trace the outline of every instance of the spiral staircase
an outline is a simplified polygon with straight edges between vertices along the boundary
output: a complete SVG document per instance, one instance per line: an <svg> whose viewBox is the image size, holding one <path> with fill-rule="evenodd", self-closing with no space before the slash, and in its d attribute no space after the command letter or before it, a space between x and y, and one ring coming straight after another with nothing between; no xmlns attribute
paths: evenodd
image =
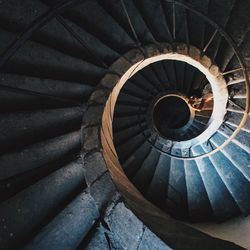
<svg viewBox="0 0 250 250"><path fill-rule="evenodd" d="M213 238L181 222L202 222L207 221L222 222L241 215L248 216L250 212L250 121L249 116L250 16L250 3L245 0L156 0L152 1L126 0L103 0L31 1L1 0L0 5L0 90L1 128L0 147L0 249L244 249L232 243Z"/></svg>

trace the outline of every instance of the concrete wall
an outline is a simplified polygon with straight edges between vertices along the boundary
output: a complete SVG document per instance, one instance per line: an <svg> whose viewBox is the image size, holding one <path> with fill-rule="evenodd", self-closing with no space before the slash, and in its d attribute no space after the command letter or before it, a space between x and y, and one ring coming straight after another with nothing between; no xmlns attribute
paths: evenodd
<svg viewBox="0 0 250 250"><path fill-rule="evenodd" d="M212 236L214 236L222 239L231 241L245 248L250 250L250 216L246 217L240 217L232 219L223 223L218 224L212 223L207 223L193 224L190 226L192 226Z"/></svg>

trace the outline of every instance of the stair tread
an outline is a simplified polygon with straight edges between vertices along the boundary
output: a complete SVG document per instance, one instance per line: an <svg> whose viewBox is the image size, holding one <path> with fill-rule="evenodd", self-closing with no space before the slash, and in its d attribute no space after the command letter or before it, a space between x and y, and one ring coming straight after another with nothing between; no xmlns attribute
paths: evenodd
<svg viewBox="0 0 250 250"><path fill-rule="evenodd" d="M169 28L168 24L166 21L163 8L162 7L161 3L159 0L155 1L147 1L147 4L142 4L142 2L138 0L137 0L135 1L134 1L136 6L146 23L154 37L157 41L172 41L172 35ZM156 15L159 18L155 18Z"/></svg>
<svg viewBox="0 0 250 250"><path fill-rule="evenodd" d="M167 211L168 211L176 217L179 218L187 217L187 192L185 176L184 165L184 161L179 159L176 159L172 158L171 161L171 165L170 169L169 180L167 189L166 206Z"/></svg>
<svg viewBox="0 0 250 250"><path fill-rule="evenodd" d="M135 126L132 126L119 132L114 133L114 139L113 139L116 146L117 146L130 139L137 135L143 131L147 128L147 124L144 122L140 124L136 124Z"/></svg>
<svg viewBox="0 0 250 250"><path fill-rule="evenodd" d="M187 190L187 195L189 215L189 219L192 221L200 221L204 220L211 219L214 217L210 202L208 197L207 192L200 174L197 165L195 161L186 161L184 162L185 174Z"/></svg>
<svg viewBox="0 0 250 250"><path fill-rule="evenodd" d="M147 43L153 43L156 41L155 40L152 35L144 21L133 2L134 1L128 0L124 1L124 5L128 14L131 24L140 42L144 44ZM105 1L100 1L100 3L113 17L130 35L133 39L135 39L134 35L129 24L126 14L120 1L109 3L111 2L107 0Z"/></svg>
<svg viewBox="0 0 250 250"><path fill-rule="evenodd" d="M0 172L1 179L4 179L38 167L67 155L75 153L80 150L81 138L81 131L78 130L64 135L34 144L23 148L18 151L9 153L1 156L0 159L1 165Z"/></svg>
<svg viewBox="0 0 250 250"><path fill-rule="evenodd" d="M121 131L130 127L131 126L138 124L138 122L142 122L141 123L145 122L145 118L138 119L138 115L133 115L135 116L123 117L114 117L113 122L113 129L114 133Z"/></svg>
<svg viewBox="0 0 250 250"><path fill-rule="evenodd" d="M232 196L225 185L223 181L214 167L209 158L205 157L196 160L199 171L201 176L212 208L217 221L223 221L229 218L239 215L240 211ZM198 146L196 153L202 153L204 152L202 148Z"/></svg>
<svg viewBox="0 0 250 250"><path fill-rule="evenodd" d="M9 74L5 73L1 73L0 78L0 84L6 86L14 88L19 88L25 90L42 94L45 94L53 96L77 100L81 100L85 99L90 96L93 90L93 86L81 83L68 82L50 79L33 77L21 75Z"/></svg>
<svg viewBox="0 0 250 250"><path fill-rule="evenodd" d="M27 41L4 66L3 69L6 73L11 73L18 74L27 75L35 77L44 78L74 82L88 82L91 86L95 85L100 78L105 72L103 69L93 64L91 64L78 58L75 58L65 54L32 41ZM5 32L5 36L9 35L9 33Z"/></svg>
<svg viewBox="0 0 250 250"><path fill-rule="evenodd" d="M250 184L241 172L235 167L231 161L220 152L217 152L209 157L210 160L214 166L218 173L230 192L236 202L240 208L243 214L247 215L248 213L249 215L250 207L250 202L249 202L247 197L249 196L250 192Z"/></svg>
<svg viewBox="0 0 250 250"><path fill-rule="evenodd" d="M139 190L144 193L147 191L154 174L160 155L160 154L155 148L151 148L151 149L150 153L149 153L134 177L133 177L132 181Z"/></svg>
<svg viewBox="0 0 250 250"><path fill-rule="evenodd" d="M170 161L171 161L170 157L163 154L161 154L158 162L155 169L154 175L148 189L147 195L149 199L163 207L165 206L164 201L167 195L168 182L170 167Z"/></svg>
<svg viewBox="0 0 250 250"><path fill-rule="evenodd" d="M64 208L66 201L73 198L77 190L87 188L84 179L84 172L80 163L76 161L65 166L19 193L8 200L1 204L0 210L6 226L8 230L1 229L1 235L5 236L2 241L3 246L14 247L17 242L28 240L33 235L40 230L40 229L49 218L53 218L60 210ZM13 238L7 237L9 233L13 233Z"/></svg>
<svg viewBox="0 0 250 250"><path fill-rule="evenodd" d="M122 163L130 156L134 153L134 151L140 147L147 139L144 135L144 134L140 133L138 135L130 139L118 147L116 149L119 157L119 161ZM145 131L145 135L148 136L148 131Z"/></svg>
<svg viewBox="0 0 250 250"><path fill-rule="evenodd" d="M64 16L66 17L83 29L94 36L108 46L114 50L119 53L124 53L127 49L132 47L134 44L134 42L125 29L116 22L105 10L97 1L93 1L89 2L88 1L83 3L76 8L65 13ZM93 18L92 13L95 13L95 21ZM116 31L111 33L110 30Z"/></svg>
<svg viewBox="0 0 250 250"><path fill-rule="evenodd" d="M191 31L195 31L194 33L190 32L190 43L195 46L199 48L199 49L203 49L205 45L205 37L206 25L204 21L200 17L195 14L191 12L188 15L188 26L190 30ZM209 0L201 1L194 0L191 4L193 9L197 10L200 12L204 14L207 14L210 2ZM199 36L195 35L198 34L199 34Z"/></svg>
<svg viewBox="0 0 250 250"><path fill-rule="evenodd" d="M145 159L149 153L151 149L151 145L146 141L144 141L124 162L123 165L122 165L125 171L129 176L133 176L140 167Z"/></svg>
<svg viewBox="0 0 250 250"><path fill-rule="evenodd" d="M248 15L246 14L250 11L248 2L244 1L243 1L239 4L234 4L233 8L230 15L234 17L235 18L230 18L227 23L225 31L226 31L229 36L233 38L234 42L239 46L243 41L249 29L248 27L247 29L250 20ZM229 46L225 40L223 39L221 43L219 48L217 57L218 65L221 66L221 70L224 71L234 55L234 51Z"/></svg>
<svg viewBox="0 0 250 250"><path fill-rule="evenodd" d="M250 181L250 160L249 153L247 152L242 148L238 145L232 142L231 142L224 147L223 147L221 151L234 165L236 167L243 173L246 178ZM212 138L211 141L217 146L224 140L224 136L218 134Z"/></svg>
<svg viewBox="0 0 250 250"><path fill-rule="evenodd" d="M37 141L48 139L49 137L53 137L61 135L73 130L81 128L80 127L83 112L84 111L77 107L78 108L53 109L49 110L45 110L27 111L4 114L0 116L1 118L0 124L1 132L0 147L2 148L1 153L4 151L8 150L8 148L21 146L24 147L25 145L34 143ZM11 133L8 132L11 130Z"/></svg>
<svg viewBox="0 0 250 250"><path fill-rule="evenodd" d="M241 130L232 140L232 142L236 144L247 152L250 153L250 147L249 142L250 144L250 138L249 140L250 135L247 131ZM224 138L225 141L232 133L232 131L228 131L227 129L219 129L218 131Z"/></svg>
<svg viewBox="0 0 250 250"><path fill-rule="evenodd" d="M50 249L48 248L59 249L57 248L63 249L67 248L76 249L82 240L87 234L92 227L94 222L100 217L99 212L97 208L94 200L90 194L85 191L80 194L62 211L47 225L38 233L25 248L28 249Z"/></svg>

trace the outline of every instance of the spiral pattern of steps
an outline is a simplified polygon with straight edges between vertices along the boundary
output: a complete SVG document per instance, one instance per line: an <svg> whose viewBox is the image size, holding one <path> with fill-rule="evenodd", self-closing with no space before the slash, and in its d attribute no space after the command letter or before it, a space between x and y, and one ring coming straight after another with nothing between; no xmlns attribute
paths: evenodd
<svg viewBox="0 0 250 250"><path fill-rule="evenodd" d="M213 120L219 121L220 117L215 111L216 107L209 107L203 110L194 110L192 116L188 110L194 108L184 99L195 94L199 91L201 96L203 91L212 91L209 83L204 81L204 76L196 69L192 70L191 66L182 62L170 60L164 60L149 65L136 73L126 82L117 99L114 116L114 140L118 155L125 172L137 188L150 200L178 219L186 219L195 221L215 219L219 222L242 213L248 216L249 210L249 202L247 198L249 193L249 144L245 144L237 138L243 138L248 141L246 131L240 132L237 137L220 150L217 150L230 136L229 127L224 126L224 113L222 123L207 137L202 136L208 130L213 130ZM193 50L186 45L182 45L181 52L177 44L176 54L181 53L185 46L188 55ZM190 72L202 79L200 83L195 81L190 81ZM164 100L162 111L157 109L159 101ZM168 78L171 72L176 72L174 79ZM226 109L226 116L236 111ZM244 190L241 198L238 197L239 190ZM223 93L221 93L220 105L223 105ZM164 66L166 74L159 73ZM235 181L238 177L238 185L238 190ZM160 126L163 122L167 123L161 128ZM176 125L176 129L167 127ZM214 106L217 99L214 95ZM172 70L171 66L176 68L176 71ZM227 153L230 147L232 152ZM180 122L184 124L179 128ZM195 84L196 88L189 85ZM217 152L213 154L214 148ZM185 118L187 112L188 119ZM144 89L148 86L148 90Z"/></svg>
<svg viewBox="0 0 250 250"><path fill-rule="evenodd" d="M171 218L194 222L212 220L220 222L242 214L246 216L250 213L250 170L249 77L250 5L246 0L153 0L95 0L91 1L69 0L50 1L40 0L32 1L2 0L0 4L0 105L1 112L0 133L0 249L200 249L206 245L207 249L243 249L235 244L210 237ZM108 131L116 152L110 152L121 166L127 177L119 170L120 177L128 180L140 191L135 195L144 202L144 197L155 205L145 202L145 210L157 211L146 222L138 207L124 199L116 179L109 167L110 163L105 155L110 149L101 142L100 127L104 135ZM213 97L209 108L200 111L190 104L194 97L200 99L207 94ZM108 98L115 92L116 97L111 102L113 110L107 111ZM125 77L124 83L118 91L114 91L116 86ZM108 115L107 122L102 120L105 108ZM158 218L163 218L164 223L157 228ZM134 70L125 75L131 66ZM161 215L162 211L171 216ZM136 209L127 209L131 205Z"/></svg>

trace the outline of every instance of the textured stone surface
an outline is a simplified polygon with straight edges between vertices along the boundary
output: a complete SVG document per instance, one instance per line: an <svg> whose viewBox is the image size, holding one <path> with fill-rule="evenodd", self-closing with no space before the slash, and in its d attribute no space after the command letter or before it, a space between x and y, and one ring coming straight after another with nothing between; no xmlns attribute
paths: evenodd
<svg viewBox="0 0 250 250"><path fill-rule="evenodd" d="M193 46L190 46L189 49L189 54L194 60L199 61L200 59L200 50L197 48Z"/></svg>
<svg viewBox="0 0 250 250"><path fill-rule="evenodd" d="M219 76L220 74L220 72L218 66L214 65L212 65L209 70L211 74L215 76Z"/></svg>
<svg viewBox="0 0 250 250"><path fill-rule="evenodd" d="M177 44L176 49L177 47L177 53L185 55L188 55L188 46L185 44Z"/></svg>
<svg viewBox="0 0 250 250"><path fill-rule="evenodd" d="M246 122L244 125L244 129L248 131L250 131L250 116L249 114Z"/></svg>
<svg viewBox="0 0 250 250"><path fill-rule="evenodd" d="M115 63L111 65L110 70L111 72L115 72L119 75L122 76L132 65L128 60L123 57L120 57L119 59L114 62Z"/></svg>
<svg viewBox="0 0 250 250"><path fill-rule="evenodd" d="M25 238L29 237L30 233L38 228L43 224L45 219L60 208L65 201L66 200L73 195L76 189L83 189L87 186L84 182L84 172L80 163L76 161L65 166L31 186L1 204L0 213L1 216L0 220L5 223L0 228L0 233L2 240L0 236L0 246L3 245L7 248L12 248L15 243Z"/></svg>
<svg viewBox="0 0 250 250"><path fill-rule="evenodd" d="M39 249L43 250L46 249L50 250L61 249L59 250L68 249L76 249L82 239L83 239L99 216L98 210L92 197L87 193L83 192L60 213L56 217L55 219L44 228L41 231L34 239L25 249Z"/></svg>
<svg viewBox="0 0 250 250"><path fill-rule="evenodd" d="M142 51L138 50L140 49L134 49L136 50L132 50L128 53L123 56L132 64L136 63L144 59L144 55L143 55Z"/></svg>
<svg viewBox="0 0 250 250"><path fill-rule="evenodd" d="M168 250L173 249L169 247L162 241L153 233L147 228L145 228L145 230L141 239L140 246L139 244L138 250L153 250L151 249L158 250Z"/></svg>
<svg viewBox="0 0 250 250"><path fill-rule="evenodd" d="M112 199L114 197L116 188L115 187L108 173L106 173L103 175L92 184L89 188L90 192L94 199L97 205L100 210L104 209Z"/></svg>
<svg viewBox="0 0 250 250"><path fill-rule="evenodd" d="M135 249L138 247L143 231L143 225L141 221L128 209L127 209L123 203L118 203L115 207L111 213L106 219L107 224L108 224L111 231L111 232L115 233L116 238L123 247L125 249Z"/></svg>
<svg viewBox="0 0 250 250"><path fill-rule="evenodd" d="M91 127L87 127L83 129L82 130L82 135L83 145L82 149L83 153L86 152L97 149L101 148L101 143L99 138L100 128L98 125L96 126Z"/></svg>
<svg viewBox="0 0 250 250"><path fill-rule="evenodd" d="M106 171L107 171L106 165L101 152L94 152L84 157L84 163L85 175L86 181L88 186L92 184L96 179Z"/></svg>
<svg viewBox="0 0 250 250"><path fill-rule="evenodd" d="M82 125L83 128L89 126L97 124L101 124L101 120L103 111L104 109L104 105L94 105L90 106L89 106L86 111L85 111L83 120Z"/></svg>
<svg viewBox="0 0 250 250"><path fill-rule="evenodd" d="M200 62L204 67L209 68L211 67L212 63L211 59L208 57L204 55L203 55L200 60Z"/></svg>
<svg viewBox="0 0 250 250"><path fill-rule="evenodd" d="M111 249L114 250L112 249L119 250L124 250L127 248L123 248L125 247L118 241L115 233L109 232L108 231L107 236L110 242Z"/></svg>
<svg viewBox="0 0 250 250"><path fill-rule="evenodd" d="M21 150L14 151L7 154L2 154L0 157L0 179L8 178L15 175L21 174L27 171L38 168L57 160L57 159L61 159L66 156L71 152L75 152L79 150L81 142L81 137L80 130L72 132L57 137L46 140L21 148Z"/></svg>
<svg viewBox="0 0 250 250"><path fill-rule="evenodd" d="M161 43L160 45L160 49L163 54L166 53L172 53L173 52L173 48L171 44L167 43Z"/></svg>
<svg viewBox="0 0 250 250"><path fill-rule="evenodd" d="M150 56L151 57L156 56L160 54L159 49L157 45L148 45L150 46L146 46L145 49L145 53L149 59Z"/></svg>
<svg viewBox="0 0 250 250"><path fill-rule="evenodd" d="M99 250L97 249L104 250L110 250L110 247L106 237L105 232L107 235L105 228L104 229L101 225L97 230L93 237L88 245L87 244L86 250Z"/></svg>
<svg viewBox="0 0 250 250"><path fill-rule="evenodd" d="M110 93L111 92L106 89L99 89L95 91L94 91L90 97L88 103L91 104L103 104L103 106L106 102Z"/></svg>
<svg viewBox="0 0 250 250"><path fill-rule="evenodd" d="M103 87L110 89L114 89L113 88L119 80L120 78L121 77L115 74L109 73L111 74L106 74L102 79L100 83L100 86Z"/></svg>

